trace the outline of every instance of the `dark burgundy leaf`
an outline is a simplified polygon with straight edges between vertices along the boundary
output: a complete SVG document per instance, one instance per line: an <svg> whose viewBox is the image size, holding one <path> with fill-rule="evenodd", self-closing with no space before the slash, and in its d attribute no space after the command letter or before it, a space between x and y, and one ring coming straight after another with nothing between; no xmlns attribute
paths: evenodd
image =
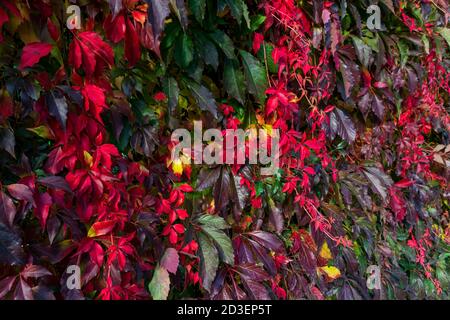
<svg viewBox="0 0 450 320"><path fill-rule="evenodd" d="M5 278L0 281L0 299L1 299L7 295L11 290L12 289L17 278L17 276L10 276Z"/></svg>
<svg viewBox="0 0 450 320"><path fill-rule="evenodd" d="M169 0L160 0L156 1L152 0L145 0L149 5L148 12L148 16L150 23L151 23L155 41L156 42L158 41L164 29L165 20L170 13L169 4Z"/></svg>
<svg viewBox="0 0 450 320"><path fill-rule="evenodd" d="M282 252L284 251L284 247L283 243L276 235L263 231L255 231L248 234L249 236L266 248L276 252Z"/></svg>
<svg viewBox="0 0 450 320"><path fill-rule="evenodd" d="M31 203L35 202L34 201L33 196L33 192L27 185L21 184L11 184L13 185L8 185L7 188L8 191L15 199L20 200L27 201Z"/></svg>
<svg viewBox="0 0 450 320"><path fill-rule="evenodd" d="M330 126L333 138L336 134L349 143L353 143L356 138L356 130L355 126L353 122L342 110L335 108L330 115Z"/></svg>
<svg viewBox="0 0 450 320"><path fill-rule="evenodd" d="M10 128L6 128L0 127L0 149L2 149L9 153L11 156L15 158L15 147L16 143L14 133L12 129Z"/></svg>
<svg viewBox="0 0 450 320"><path fill-rule="evenodd" d="M22 240L16 233L5 226L4 224L0 223L0 263L11 265L20 265L24 264L25 256L22 246Z"/></svg>
<svg viewBox="0 0 450 320"><path fill-rule="evenodd" d="M16 208L11 198L7 195L4 192L0 191L0 218L11 226L12 226L17 212Z"/></svg>
<svg viewBox="0 0 450 320"><path fill-rule="evenodd" d="M16 287L16 289L14 295L14 300L34 300L33 293L31 288L27 282L21 277Z"/></svg>
<svg viewBox="0 0 450 320"><path fill-rule="evenodd" d="M73 193L69 185L66 180L62 177L58 176L46 176L48 177L43 177L38 179L38 182L43 185L50 188L54 189L58 189L66 191L69 193Z"/></svg>
<svg viewBox="0 0 450 320"><path fill-rule="evenodd" d="M25 269L21 272L21 276L26 280L29 278L40 278L44 276L51 275L52 275L48 270L41 266L33 265L29 265L25 267Z"/></svg>
<svg viewBox="0 0 450 320"><path fill-rule="evenodd" d="M58 120L64 129L66 128L67 115L68 111L68 107L66 99L64 95L58 90L53 90L46 95L46 102L49 109L49 113Z"/></svg>

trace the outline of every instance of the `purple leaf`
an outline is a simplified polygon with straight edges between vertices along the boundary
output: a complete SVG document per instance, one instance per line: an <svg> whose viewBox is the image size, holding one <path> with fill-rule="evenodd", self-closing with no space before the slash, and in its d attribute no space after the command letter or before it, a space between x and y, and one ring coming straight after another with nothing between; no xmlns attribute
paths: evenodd
<svg viewBox="0 0 450 320"><path fill-rule="evenodd" d="M5 194L6 193L0 191L0 218L2 219L10 225L8 226L12 226L16 215L16 208L11 198Z"/></svg>
<svg viewBox="0 0 450 320"><path fill-rule="evenodd" d="M149 4L148 13L149 22L151 23L153 31L155 42L159 43L158 39L159 39L164 29L165 20L170 13L169 4L169 0L145 0Z"/></svg>
<svg viewBox="0 0 450 320"><path fill-rule="evenodd" d="M21 276L25 279L32 278L40 278L44 276L51 275L52 275L47 269L41 266L33 265L29 265L25 267L25 269L21 272Z"/></svg>
<svg viewBox="0 0 450 320"><path fill-rule="evenodd" d="M284 247L282 242L278 237L273 234L263 231L255 231L248 234L261 245L266 248L276 252L280 252L284 251Z"/></svg>
<svg viewBox="0 0 450 320"><path fill-rule="evenodd" d="M169 272L173 274L175 274L177 271L179 263L179 255L177 251L173 248L167 248L161 260L160 265L164 268Z"/></svg>
<svg viewBox="0 0 450 320"><path fill-rule="evenodd" d="M28 284L23 278L20 278L19 282L16 288L14 295L14 300L34 300L34 299L31 287Z"/></svg>
<svg viewBox="0 0 450 320"><path fill-rule="evenodd" d="M0 299L1 299L9 293L7 292L10 292L14 285L15 281L17 278L17 276L11 276L5 278L0 281Z"/></svg>
<svg viewBox="0 0 450 320"><path fill-rule="evenodd" d="M69 192L67 193L72 193L72 191L69 185L66 180L62 177L58 176L49 176L47 177L39 178L38 181L41 184L47 187L54 189L59 189Z"/></svg>
<svg viewBox="0 0 450 320"><path fill-rule="evenodd" d="M13 185L8 185L7 188L8 191L15 199L20 200L27 201L31 203L34 203L33 195L33 191L27 185L21 184L11 184Z"/></svg>
<svg viewBox="0 0 450 320"><path fill-rule="evenodd" d="M356 131L355 126L352 120L342 110L335 108L330 116L330 125L332 136L333 138L337 134L339 136L350 144L356 139Z"/></svg>

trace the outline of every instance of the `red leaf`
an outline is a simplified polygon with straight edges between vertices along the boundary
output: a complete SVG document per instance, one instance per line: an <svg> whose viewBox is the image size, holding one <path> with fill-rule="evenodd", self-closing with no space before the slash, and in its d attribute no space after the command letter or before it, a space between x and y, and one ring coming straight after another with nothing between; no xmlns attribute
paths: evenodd
<svg viewBox="0 0 450 320"><path fill-rule="evenodd" d="M97 222L92 225L88 233L88 237L96 237L108 234L112 231L116 223L116 221L112 220L106 220L108 221Z"/></svg>
<svg viewBox="0 0 450 320"><path fill-rule="evenodd" d="M177 251L173 248L167 248L162 258L160 263L161 267L165 268L169 273L175 274L177 271L179 263L179 255Z"/></svg>
<svg viewBox="0 0 450 320"><path fill-rule="evenodd" d="M46 43L34 42L36 43L31 43L25 46L22 53L19 69L23 70L27 67L33 67L37 63L38 63L41 58L46 56L50 53L52 49L52 45Z"/></svg>
<svg viewBox="0 0 450 320"><path fill-rule="evenodd" d="M261 44L262 44L264 40L264 36L260 33L255 33L252 47L255 54L260 50Z"/></svg>
<svg viewBox="0 0 450 320"><path fill-rule="evenodd" d="M414 181L408 180L409 179L404 179L400 181L396 183L395 182L395 186L399 188L407 188L413 185L414 185Z"/></svg>
<svg viewBox="0 0 450 320"><path fill-rule="evenodd" d="M138 35L134 26L128 18L126 21L126 26L125 49L125 56L129 63L129 66L132 67L139 61L141 54L139 39Z"/></svg>

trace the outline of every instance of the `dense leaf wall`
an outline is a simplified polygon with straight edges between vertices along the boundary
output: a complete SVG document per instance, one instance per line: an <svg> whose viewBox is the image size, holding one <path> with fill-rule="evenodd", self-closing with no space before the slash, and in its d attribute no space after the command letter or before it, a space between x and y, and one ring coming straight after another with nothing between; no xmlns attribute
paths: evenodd
<svg viewBox="0 0 450 320"><path fill-rule="evenodd" d="M416 1L175 0L138 0L22 1L0 0L0 299L390 299L448 299L450 294L449 159L450 30L447 26L450 13L447 0ZM260 176L260 165L195 165L171 160L171 133L178 128L193 130L193 121L202 121L204 129L264 128L268 133L280 129L280 169L272 176ZM380 30L370 30L368 7L375 3L381 11ZM380 270L381 290L367 288L368 269ZM78 5L82 18L65 13L68 5ZM78 266L80 271L79 288L76 279Z"/></svg>

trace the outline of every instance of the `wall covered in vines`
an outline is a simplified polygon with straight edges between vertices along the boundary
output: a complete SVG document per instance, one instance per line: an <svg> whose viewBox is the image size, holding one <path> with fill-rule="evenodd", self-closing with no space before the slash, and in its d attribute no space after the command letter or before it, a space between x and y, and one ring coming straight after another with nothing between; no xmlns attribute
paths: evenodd
<svg viewBox="0 0 450 320"><path fill-rule="evenodd" d="M450 119L450 12L448 0L381 1L313 0L33 0L0 0L0 299L298 299L450 299L450 219L449 215ZM170 137L176 129L194 130L194 121L202 121L203 129L263 129L269 138L276 129L280 134L278 159L279 167L273 175L261 175L261 164L250 164L250 141L246 139L245 164L200 164L194 154L183 154L183 161L170 157L176 145ZM370 27L369 7L374 4L381 12L378 28ZM378 286L367 285L374 278Z"/></svg>

